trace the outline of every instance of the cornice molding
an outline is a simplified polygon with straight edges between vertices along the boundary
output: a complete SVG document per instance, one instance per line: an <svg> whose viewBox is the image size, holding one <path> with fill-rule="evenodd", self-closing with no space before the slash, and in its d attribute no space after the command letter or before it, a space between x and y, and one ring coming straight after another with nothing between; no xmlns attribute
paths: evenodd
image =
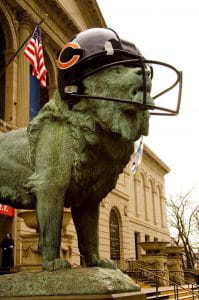
<svg viewBox="0 0 199 300"><path fill-rule="evenodd" d="M71 37L75 34L79 32L81 29L76 22L71 16L67 15L67 12L64 10L62 8L59 4L57 0L45 0L45 3L43 0L39 0L40 3L46 6L47 3L50 8L51 8L54 14L54 18L55 16L54 22L59 24L59 28L62 28L64 32L65 31L67 30L67 36L68 34L70 38ZM56 17L59 16L58 18Z"/></svg>
<svg viewBox="0 0 199 300"><path fill-rule="evenodd" d="M151 231L158 233L164 234L168 236L169 236L169 230L167 225L163 228L158 225L152 224L148 222L147 222L142 219L138 217L133 217L135 216L131 217L130 216L129 221L132 223L134 223L141 226L143 228L147 228Z"/></svg>
<svg viewBox="0 0 199 300"><path fill-rule="evenodd" d="M33 1L25 0L7 0L10 6L17 11L17 14L24 11L29 14L29 22L34 24L34 26L41 20L45 17L45 21L42 24L42 31L46 32L57 47L61 48L66 41L68 39L81 30L81 28L77 25L75 20L67 14L68 13L64 10L62 8L56 0L44 0L46 1L38 0L31 0ZM45 15L48 14L48 17Z"/></svg>
<svg viewBox="0 0 199 300"><path fill-rule="evenodd" d="M170 172L170 168L153 152L145 143L144 145L144 149L143 162L145 158L147 160L149 160L151 164L152 163L153 163L155 167L156 165L157 170L159 169L164 175Z"/></svg>
<svg viewBox="0 0 199 300"><path fill-rule="evenodd" d="M129 201L130 197L130 195L129 194L124 192L120 190L116 187L117 188L114 188L111 192L111 194L113 194L124 199L125 200Z"/></svg>
<svg viewBox="0 0 199 300"><path fill-rule="evenodd" d="M88 1L82 0L75 0L83 14L87 17L84 18L87 23L88 28L95 27L106 27L106 23L101 12L96 0L86 0Z"/></svg>
<svg viewBox="0 0 199 300"><path fill-rule="evenodd" d="M31 16L28 12L23 9L20 9L15 12L15 17L18 22L19 27L24 27L28 28L29 31L33 30L35 25L34 21L32 20Z"/></svg>

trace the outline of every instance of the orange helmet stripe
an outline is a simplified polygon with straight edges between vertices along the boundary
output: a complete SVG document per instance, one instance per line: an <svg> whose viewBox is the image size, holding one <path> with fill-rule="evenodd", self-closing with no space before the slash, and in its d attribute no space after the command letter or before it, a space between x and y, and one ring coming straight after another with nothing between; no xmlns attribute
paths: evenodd
<svg viewBox="0 0 199 300"><path fill-rule="evenodd" d="M69 61L65 62L61 62L60 58L62 54L65 49L70 47L74 49L80 48L80 45L78 43L74 42L70 42L66 44L63 48L59 56L58 61L58 68L62 69L66 69L69 68L75 64L79 60L80 56L81 55L73 55L73 56Z"/></svg>

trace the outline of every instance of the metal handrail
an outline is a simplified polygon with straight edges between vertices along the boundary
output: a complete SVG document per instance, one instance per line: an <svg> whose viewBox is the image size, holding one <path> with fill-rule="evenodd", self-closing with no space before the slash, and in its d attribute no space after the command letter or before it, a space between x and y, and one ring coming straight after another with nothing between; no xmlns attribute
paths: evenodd
<svg viewBox="0 0 199 300"><path fill-rule="evenodd" d="M187 281L183 278L175 275L175 278L181 280L183 280L185 285L186 283L189 287L190 284L192 287L192 291L193 289L193 282L189 282ZM173 272L182 272L180 271L169 271L161 270L157 270L157 272L166 273L168 275ZM143 266L140 264L136 261L132 260L134 263L140 266ZM193 275L196 273L193 272L189 272ZM147 270L151 271L155 269L153 269L149 270L148 268Z"/></svg>
<svg viewBox="0 0 199 300"><path fill-rule="evenodd" d="M174 289L174 295L176 300L178 299L178 294L179 288L180 288L186 291L191 293L192 295L192 299L194 300L194 297L197 296L199 300L199 293L195 293L193 290L193 284L191 289L186 288L181 285L180 285L175 282L158 275L157 276L157 272L155 274L147 269L143 268L143 266L136 261L132 259L126 259L123 261L130 262L130 261L132 262L138 266L140 271L143 272L143 271L147 273L148 274L152 275L155 279L156 283L156 298L157 298L159 290L158 291L159 283L160 279L167 282L171 285L173 285ZM156 270L155 271L159 271L167 273L165 272L167 271ZM132 270L133 272L133 269Z"/></svg>

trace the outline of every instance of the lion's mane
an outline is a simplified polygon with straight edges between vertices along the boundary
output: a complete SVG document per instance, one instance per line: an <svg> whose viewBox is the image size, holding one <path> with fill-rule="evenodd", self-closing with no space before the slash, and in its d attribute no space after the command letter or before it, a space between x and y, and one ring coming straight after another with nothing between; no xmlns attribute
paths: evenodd
<svg viewBox="0 0 199 300"><path fill-rule="evenodd" d="M87 109L83 103L80 110L73 111L69 110L67 105L60 97L59 93L56 91L54 95L50 101L41 109L39 113L29 124L27 130L30 148L30 162L33 167L35 163L35 154L39 137L42 130L45 124L57 122L65 126L70 126L70 135L71 133L74 149L75 152L75 140L78 144L78 148L80 147L79 142L83 143L82 147L84 147L86 143L91 144L96 144L98 141L95 130L95 120L93 116L89 113L84 113Z"/></svg>

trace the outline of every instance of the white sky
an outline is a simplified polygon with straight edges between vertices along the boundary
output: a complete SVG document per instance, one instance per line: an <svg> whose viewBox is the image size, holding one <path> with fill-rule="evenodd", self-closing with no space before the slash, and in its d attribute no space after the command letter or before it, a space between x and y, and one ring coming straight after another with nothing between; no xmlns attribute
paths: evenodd
<svg viewBox="0 0 199 300"><path fill-rule="evenodd" d="M199 58L199 0L136 0L97 0L108 27L112 28L119 34L120 38L127 40L136 44L146 58L165 62L170 64L183 71L183 88L181 109L178 116L168 117L162 117L152 116L150 122L150 131L149 136L143 140L171 169L170 173L165 177L166 181L166 192L173 194L177 192L190 190L195 185L195 196L196 198L199 190L199 178L198 174L199 166L199 145L198 141L199 121L199 80L198 76ZM164 106L165 101L161 102L161 97L158 105ZM173 96L168 94L168 100Z"/></svg>

